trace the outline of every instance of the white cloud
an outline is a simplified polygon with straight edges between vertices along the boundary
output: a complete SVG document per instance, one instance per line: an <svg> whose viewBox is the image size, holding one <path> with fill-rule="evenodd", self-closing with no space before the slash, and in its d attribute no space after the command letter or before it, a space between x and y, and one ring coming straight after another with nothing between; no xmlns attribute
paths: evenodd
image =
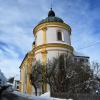
<svg viewBox="0 0 100 100"><path fill-rule="evenodd" d="M19 66L21 62L19 59L10 59L6 58L4 59L0 59L0 68L7 78L8 78L12 76L16 76L14 75L19 74Z"/></svg>
<svg viewBox="0 0 100 100"><path fill-rule="evenodd" d="M33 27L35 27L40 20L48 16L47 15L47 14L50 7L50 0L5 0L0 0L0 40L8 45L8 47L4 47L5 51L6 49L6 53L2 50L0 48L0 67L6 75L6 76L10 76L13 72L15 74L19 72L19 67L23 57L24 57L25 53L31 49L31 45L34 40L33 34L32 31ZM97 32L96 34L94 33L96 29L94 22L96 22L96 24L99 24L95 21L98 19L100 19L98 16L99 16L97 8L95 8L91 10L90 7L91 6L89 1L87 0L64 0L62 1L58 0L54 0L53 8L57 16L63 18L63 20L71 26L72 30L72 44L75 48L77 51L79 48L83 48L99 40L100 35ZM100 46L99 44L92 47L85 49L78 50L90 56L92 60L93 59L97 59L100 63L100 58L98 55L100 50ZM24 56L21 58L19 58L19 56ZM9 67L9 72L8 70Z"/></svg>
<svg viewBox="0 0 100 100"><path fill-rule="evenodd" d="M100 18L98 18L99 14L97 10L97 8L96 8L92 10L90 8L90 2L89 2L85 0L84 1L82 0L76 0L78 1L71 0L67 2L64 0L66 2L62 2L61 5L62 6L58 9L60 9L60 13L63 17L66 23L67 22L68 22L72 29L72 44L75 48L75 49L88 55L89 57L90 55L91 60L95 60L96 58L100 63L100 57L98 55L100 50L100 46L99 44L95 44L95 45L91 46L90 45L94 44L94 43L100 41L99 36L100 38L100 34L99 33L95 33L95 29L96 31L97 29L95 25L96 24L100 24L95 20L99 19L100 21ZM60 5L60 4L58 5L59 7ZM82 48L84 49L79 49ZM90 47L88 47L89 45ZM65 9L67 10L64 10Z"/></svg>

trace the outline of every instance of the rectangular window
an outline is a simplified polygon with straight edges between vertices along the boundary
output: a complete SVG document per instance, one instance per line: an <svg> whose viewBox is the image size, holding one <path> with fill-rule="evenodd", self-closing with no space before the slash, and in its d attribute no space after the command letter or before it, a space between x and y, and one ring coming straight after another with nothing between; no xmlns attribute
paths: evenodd
<svg viewBox="0 0 100 100"><path fill-rule="evenodd" d="M84 59L80 58L80 62L84 62Z"/></svg>
<svg viewBox="0 0 100 100"><path fill-rule="evenodd" d="M61 32L57 32L57 39L60 41L62 41L62 33Z"/></svg>
<svg viewBox="0 0 100 100"><path fill-rule="evenodd" d="M88 59L87 59L84 61L88 62Z"/></svg>
<svg viewBox="0 0 100 100"><path fill-rule="evenodd" d="M19 89L19 86L17 86L17 89Z"/></svg>

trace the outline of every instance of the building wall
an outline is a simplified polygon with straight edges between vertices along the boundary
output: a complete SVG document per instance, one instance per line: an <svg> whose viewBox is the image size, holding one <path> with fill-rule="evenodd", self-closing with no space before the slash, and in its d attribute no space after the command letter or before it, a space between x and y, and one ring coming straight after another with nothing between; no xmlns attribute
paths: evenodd
<svg viewBox="0 0 100 100"><path fill-rule="evenodd" d="M41 30L39 30L36 35L35 38L36 46L43 44L43 31Z"/></svg>
<svg viewBox="0 0 100 100"><path fill-rule="evenodd" d="M49 24L47 26L47 24L43 26L41 25L37 30L35 34L34 32L35 36L35 39L36 43L34 49L34 50L36 61L40 61L41 63L45 65L46 64L48 60L53 60L53 58L57 58L59 55L64 54L73 55L73 46L72 48L71 43L70 36L71 34L68 29L67 25L58 23L51 23ZM59 41L57 38L57 33L60 32L61 32L62 36L62 40ZM48 89L48 85L46 84L43 85L45 91L49 90ZM41 87L40 89L37 90L40 91L41 91Z"/></svg>
<svg viewBox="0 0 100 100"><path fill-rule="evenodd" d="M70 33L68 33L68 31L62 28L56 27L48 27L46 33L47 43L64 43L70 45L71 44L70 41ZM58 31L62 32L62 35L63 41L58 41L57 38L57 33Z"/></svg>
<svg viewBox="0 0 100 100"><path fill-rule="evenodd" d="M68 31L62 28L56 27L58 26L54 27L52 27L48 26L50 27L47 26L46 31L46 44L51 43L59 43L71 45L70 37L70 33L68 33ZM38 46L44 44L44 39L43 38L44 34L43 36L44 33L42 29L37 32L35 37L36 37L35 41L36 39L36 46ZM58 31L62 32L62 35L63 41L58 41L57 38L57 33Z"/></svg>
<svg viewBox="0 0 100 100"><path fill-rule="evenodd" d="M58 57L60 54L64 54L73 55L73 46L72 48L71 43L70 36L71 34L68 29L68 26L62 23L58 23L54 22L56 23L51 23L47 25L47 24L42 26L37 29L36 33L34 33L35 35L35 45L32 51L29 53L27 55L23 61L20 67L21 73L21 92L25 93L32 94L35 92L34 89L30 83L29 75L31 71L32 63L34 62L33 59L34 58L37 60L35 61L40 61L45 65L47 61L53 59L54 57ZM60 31L62 35L62 41L59 41L57 38L57 32ZM49 85L47 84L43 84L44 89L45 87L45 92L49 90ZM38 92L41 92L42 94L42 87L40 87L39 89L38 87ZM33 52L34 54L30 53Z"/></svg>
<svg viewBox="0 0 100 100"><path fill-rule="evenodd" d="M83 64L87 64L90 65L89 58L90 57L84 56L74 56L74 60L78 62L80 62L78 61L85 63Z"/></svg>
<svg viewBox="0 0 100 100"><path fill-rule="evenodd" d="M35 36L35 42L36 40L35 51L34 49L35 53L35 57L37 61L38 60L44 63L48 62L46 61L49 60L53 58L58 56L59 55L64 53L67 54L67 53L72 54L73 50L73 46L72 48L71 43L70 36L71 34L67 28L68 28L67 25L58 23L51 23L49 24L47 26L47 24L43 26L41 25L37 30L35 34L34 32ZM61 32L62 36L62 40L60 42L57 38L57 32Z"/></svg>
<svg viewBox="0 0 100 100"><path fill-rule="evenodd" d="M19 80L14 80L14 89L15 91L19 91L19 87L20 83Z"/></svg>
<svg viewBox="0 0 100 100"><path fill-rule="evenodd" d="M20 67L20 81L21 79L20 84L21 82L20 86L20 90L22 93L35 94L35 90L33 86L31 84L29 76L31 72L32 65L34 62L33 58L34 59L37 61L41 61L43 65L44 64L45 65L48 60L52 60L55 56L55 58L62 54L67 54L69 56L74 56L73 53L73 47L71 45L70 34L71 36L71 31L68 26L63 23L55 22L54 23L50 22L52 23L47 23L36 27L34 32L36 33L34 33L35 39L35 45L33 47L32 51L27 54L22 63ZM62 34L63 41L62 39L62 41L58 41L57 38L57 32L60 31ZM46 89L45 88L45 92L49 90L49 88L50 88L48 84L43 84L43 85ZM42 87L41 87L39 88L38 89L38 93L42 92Z"/></svg>
<svg viewBox="0 0 100 100"><path fill-rule="evenodd" d="M52 58L57 58L59 55L64 54L72 55L72 51L70 49L59 47L50 47L46 48L46 50L47 54L46 52L47 55L46 56L47 61L50 60L54 59ZM37 61L41 61L41 63L43 58L42 57L42 48L38 50L37 49L35 56Z"/></svg>
<svg viewBox="0 0 100 100"><path fill-rule="evenodd" d="M33 57L34 57L32 52L30 52L24 59L20 67L20 92L25 93L27 93L31 95L33 91L32 89L33 89L31 84L30 77L31 69L32 65L32 61Z"/></svg>

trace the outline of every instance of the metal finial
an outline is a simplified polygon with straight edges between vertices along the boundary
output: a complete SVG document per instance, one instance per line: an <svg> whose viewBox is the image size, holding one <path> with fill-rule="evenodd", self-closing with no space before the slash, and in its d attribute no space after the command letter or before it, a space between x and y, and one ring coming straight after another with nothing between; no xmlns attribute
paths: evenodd
<svg viewBox="0 0 100 100"><path fill-rule="evenodd" d="M53 4L53 0L51 0L51 9L52 11Z"/></svg>

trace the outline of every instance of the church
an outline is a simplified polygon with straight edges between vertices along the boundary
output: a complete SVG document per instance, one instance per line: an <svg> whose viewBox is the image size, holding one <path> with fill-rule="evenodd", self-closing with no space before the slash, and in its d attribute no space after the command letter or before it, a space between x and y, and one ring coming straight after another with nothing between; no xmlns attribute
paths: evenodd
<svg viewBox="0 0 100 100"><path fill-rule="evenodd" d="M35 93L35 90L33 86L31 85L30 76L32 66L36 61L40 61L45 65L48 60L52 60L52 59L57 57L62 54L66 54L70 56L70 55L74 57L74 60L78 61L80 60L84 62L84 63L88 63L89 61L89 57L82 54L76 52L71 44L71 27L63 21L64 20L56 16L54 10L53 12L52 7L48 13L48 17L40 21L33 30L33 34L35 38L35 39L32 45L32 50L27 53L20 66L20 92L25 93L32 95L36 94ZM49 86L47 85L45 85L45 92L49 91ZM38 89L38 94L41 95L42 93L42 88Z"/></svg>

